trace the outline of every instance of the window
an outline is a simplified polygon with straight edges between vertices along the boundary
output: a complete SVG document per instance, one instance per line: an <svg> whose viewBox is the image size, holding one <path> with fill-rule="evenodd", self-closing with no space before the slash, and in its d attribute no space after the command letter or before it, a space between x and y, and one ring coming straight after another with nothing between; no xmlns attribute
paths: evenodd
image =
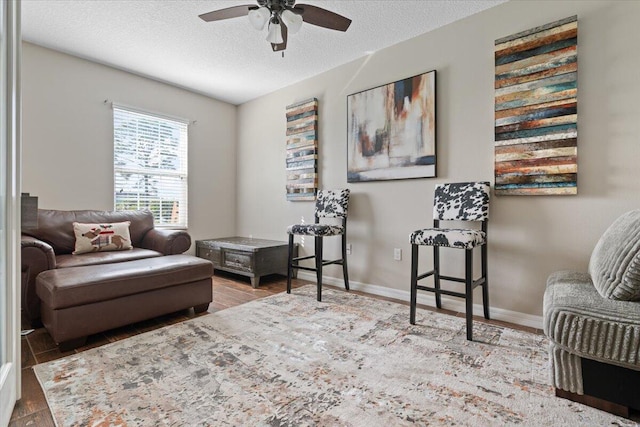
<svg viewBox="0 0 640 427"><path fill-rule="evenodd" d="M114 200L115 210L148 209L153 213L156 226L168 228L186 228L188 215L187 206L188 180L187 155L188 137L188 121L155 114L114 104L113 109L114 133Z"/></svg>

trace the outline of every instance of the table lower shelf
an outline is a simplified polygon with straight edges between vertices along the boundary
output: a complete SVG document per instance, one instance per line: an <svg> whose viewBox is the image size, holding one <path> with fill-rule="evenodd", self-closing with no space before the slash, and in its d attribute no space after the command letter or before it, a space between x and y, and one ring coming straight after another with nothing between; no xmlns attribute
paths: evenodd
<svg viewBox="0 0 640 427"><path fill-rule="evenodd" d="M280 272L265 274L258 276L248 273L234 269L226 268L214 267L214 275L217 269L224 272L239 275L250 278L250 281L253 288L258 288L262 277L268 276L276 274L286 277L288 272ZM297 278L297 272L295 269L291 278Z"/></svg>

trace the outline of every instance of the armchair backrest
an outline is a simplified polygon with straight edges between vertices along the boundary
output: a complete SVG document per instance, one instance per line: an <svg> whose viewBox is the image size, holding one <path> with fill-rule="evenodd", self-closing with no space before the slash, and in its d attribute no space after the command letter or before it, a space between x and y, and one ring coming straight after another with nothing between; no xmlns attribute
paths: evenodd
<svg viewBox="0 0 640 427"><path fill-rule="evenodd" d="M489 209L490 182L467 182L465 183L449 183L436 185L434 196L433 216L434 220L484 221L488 219Z"/></svg>
<svg viewBox="0 0 640 427"><path fill-rule="evenodd" d="M109 223L131 221L130 230L131 242L134 247L139 247L146 233L154 227L153 216L150 210L107 211L87 210L69 211L38 209L38 227L33 229L23 229L21 233L43 241L51 245L57 255L72 253L75 248L75 237L72 222L87 223Z"/></svg>
<svg viewBox="0 0 640 427"><path fill-rule="evenodd" d="M635 301L640 300L640 210L633 210L622 215L611 224L601 237L593 250L589 264L589 273L595 287L602 296L610 299L628 301Z"/></svg>

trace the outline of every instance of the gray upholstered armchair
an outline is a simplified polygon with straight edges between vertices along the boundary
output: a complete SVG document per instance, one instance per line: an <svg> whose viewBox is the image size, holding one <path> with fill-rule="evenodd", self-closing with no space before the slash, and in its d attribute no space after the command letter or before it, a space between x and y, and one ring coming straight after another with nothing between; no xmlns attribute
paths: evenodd
<svg viewBox="0 0 640 427"><path fill-rule="evenodd" d="M558 396L563 397L628 417L629 408L640 409L640 393L638 389L640 382L640 209L621 215L603 235L594 249L590 260L588 273L565 271L556 272L548 278L544 301L544 332L550 340L551 377Z"/></svg>

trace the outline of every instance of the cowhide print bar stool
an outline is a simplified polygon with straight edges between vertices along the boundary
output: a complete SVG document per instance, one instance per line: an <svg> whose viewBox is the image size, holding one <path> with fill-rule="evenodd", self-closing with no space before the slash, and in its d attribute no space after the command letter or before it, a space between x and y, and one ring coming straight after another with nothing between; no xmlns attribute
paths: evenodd
<svg viewBox="0 0 640 427"><path fill-rule="evenodd" d="M482 286L484 317L489 320L489 309L487 267L487 230L490 186L490 182L472 182L468 183L452 183L436 185L435 189L433 213L434 227L415 231L411 235L410 240L412 245L411 280L410 323L415 325L417 290L435 292L436 307L441 308L441 294L466 298L466 322L467 340L472 340L473 336L472 322L473 310L473 289L478 286ZM441 247L460 249L465 250L465 278L441 275L440 270L440 255L439 251ZM418 275L418 255L420 245L433 247L433 270ZM441 220L450 221L481 222L480 229L454 228L440 228ZM481 246L481 277L473 281L473 248ZM465 283L465 293L441 289L440 280ZM434 287L418 285L418 281L434 275Z"/></svg>
<svg viewBox="0 0 640 427"><path fill-rule="evenodd" d="M301 224L289 226L287 231L289 235L288 257L287 293L291 293L291 281L294 269L301 269L316 272L317 282L317 300L321 302L322 286L322 272L323 266L334 264L342 265L345 289L349 290L346 250L346 230L348 205L350 193L349 189L341 190L322 190L318 192L315 208L315 224ZM342 236L342 258L334 260L323 260L323 238L330 236ZM293 258L294 240L294 235L313 236L315 244L315 255ZM337 218L341 220L341 225L319 224L320 218ZM298 261L315 258L315 267L300 266Z"/></svg>

